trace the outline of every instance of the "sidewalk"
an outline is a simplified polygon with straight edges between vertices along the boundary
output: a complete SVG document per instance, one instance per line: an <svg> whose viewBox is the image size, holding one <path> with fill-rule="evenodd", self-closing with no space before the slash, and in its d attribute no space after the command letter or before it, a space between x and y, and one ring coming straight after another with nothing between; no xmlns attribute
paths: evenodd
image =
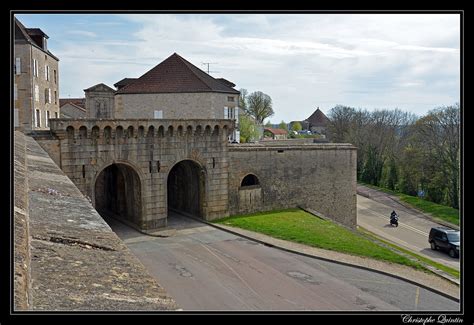
<svg viewBox="0 0 474 325"><path fill-rule="evenodd" d="M284 240L278 239L262 234L242 229L219 224L208 224L214 227L242 236L255 240L264 244L295 253L309 256L337 263L349 265L368 269L394 276L401 278L410 282L419 284L425 287L430 288L458 299L460 298L460 290L459 286L439 276L421 271L405 266L376 260L368 258L350 255L338 252L326 250Z"/></svg>

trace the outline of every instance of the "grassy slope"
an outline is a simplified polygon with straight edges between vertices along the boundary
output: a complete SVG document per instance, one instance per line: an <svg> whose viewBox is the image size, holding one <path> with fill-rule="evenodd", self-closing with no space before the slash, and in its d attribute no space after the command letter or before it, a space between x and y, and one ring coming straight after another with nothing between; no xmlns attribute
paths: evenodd
<svg viewBox="0 0 474 325"><path fill-rule="evenodd" d="M423 267L420 264L413 261L404 256L397 254L388 248L377 245L372 241L357 233L329 221L323 220L301 210L295 209L276 211L240 216L235 216L215 221L218 223L241 228L265 234L280 239L287 240L325 249L396 263L410 266L419 269Z"/></svg>

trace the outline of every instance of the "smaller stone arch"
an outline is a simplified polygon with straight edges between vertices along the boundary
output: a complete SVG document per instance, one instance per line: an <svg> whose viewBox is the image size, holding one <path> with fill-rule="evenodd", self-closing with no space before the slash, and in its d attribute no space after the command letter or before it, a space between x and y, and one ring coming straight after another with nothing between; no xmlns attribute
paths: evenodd
<svg viewBox="0 0 474 325"><path fill-rule="evenodd" d="M67 137L69 140L73 140L75 135L75 131L73 126L68 126L66 129Z"/></svg>
<svg viewBox="0 0 474 325"><path fill-rule="evenodd" d="M183 134L183 126L181 125L179 125L177 129L177 134L178 136L182 136Z"/></svg>
<svg viewBox="0 0 474 325"><path fill-rule="evenodd" d="M219 131L220 131L219 125L215 125L212 133L213 136L217 136L219 135Z"/></svg>
<svg viewBox="0 0 474 325"><path fill-rule="evenodd" d="M192 136L193 134L193 127L190 125L188 125L186 129L186 135Z"/></svg>
<svg viewBox="0 0 474 325"><path fill-rule="evenodd" d="M123 127L119 125L119 126L116 127L116 138L120 139L121 138L122 138L124 134Z"/></svg>
<svg viewBox="0 0 474 325"><path fill-rule="evenodd" d="M149 138L153 138L155 135L155 129L153 125L151 125L151 127L150 125L148 129L147 136Z"/></svg>
<svg viewBox="0 0 474 325"><path fill-rule="evenodd" d="M106 126L104 129L104 137L106 141L106 143L110 143L109 142L112 136L112 128L110 126Z"/></svg>
<svg viewBox="0 0 474 325"><path fill-rule="evenodd" d="M162 125L160 125L158 129L157 135L159 136L157 137L164 137L164 126Z"/></svg>
<svg viewBox="0 0 474 325"><path fill-rule="evenodd" d="M208 125L206 127L205 126L204 135L208 136L211 135L211 127L212 126Z"/></svg>
<svg viewBox="0 0 474 325"><path fill-rule="evenodd" d="M203 131L202 132L202 127L203 126L199 125L196 127L195 134L194 132L195 136L201 136Z"/></svg>
<svg viewBox="0 0 474 325"><path fill-rule="evenodd" d="M81 126L79 129L79 138L82 139L86 139L87 137L87 127L85 126Z"/></svg>
<svg viewBox="0 0 474 325"><path fill-rule="evenodd" d="M240 183L242 188L248 187L251 186L259 186L260 184L260 182L257 176L253 174L250 173L243 177L243 178Z"/></svg>
<svg viewBox="0 0 474 325"><path fill-rule="evenodd" d="M96 125L92 127L91 132L91 138L94 142L95 141L100 137L100 130L98 126Z"/></svg>
<svg viewBox="0 0 474 325"><path fill-rule="evenodd" d="M141 138L145 137L144 136L144 126L140 125L138 128L138 132L137 136Z"/></svg>
<svg viewBox="0 0 474 325"><path fill-rule="evenodd" d="M130 138L134 137L134 128L133 126L129 126L127 130L127 137Z"/></svg>
<svg viewBox="0 0 474 325"><path fill-rule="evenodd" d="M169 137L173 136L174 129L172 125L171 124L168 128L168 131L167 132Z"/></svg>

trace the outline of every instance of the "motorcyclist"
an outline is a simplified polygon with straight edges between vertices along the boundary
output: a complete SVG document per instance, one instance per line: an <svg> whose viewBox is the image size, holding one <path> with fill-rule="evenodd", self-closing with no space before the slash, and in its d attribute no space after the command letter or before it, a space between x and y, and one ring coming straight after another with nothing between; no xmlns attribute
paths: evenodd
<svg viewBox="0 0 474 325"><path fill-rule="evenodd" d="M394 210L391 212L390 219L394 219L392 218L397 217L397 214Z"/></svg>

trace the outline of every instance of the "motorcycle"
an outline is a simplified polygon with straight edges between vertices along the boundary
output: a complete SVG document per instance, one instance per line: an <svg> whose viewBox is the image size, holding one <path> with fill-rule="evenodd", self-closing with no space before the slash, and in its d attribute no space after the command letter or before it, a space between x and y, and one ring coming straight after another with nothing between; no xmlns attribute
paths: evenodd
<svg viewBox="0 0 474 325"><path fill-rule="evenodd" d="M398 219L399 219L397 214L393 214L392 216L391 214L390 221L390 225L397 227L398 227Z"/></svg>

